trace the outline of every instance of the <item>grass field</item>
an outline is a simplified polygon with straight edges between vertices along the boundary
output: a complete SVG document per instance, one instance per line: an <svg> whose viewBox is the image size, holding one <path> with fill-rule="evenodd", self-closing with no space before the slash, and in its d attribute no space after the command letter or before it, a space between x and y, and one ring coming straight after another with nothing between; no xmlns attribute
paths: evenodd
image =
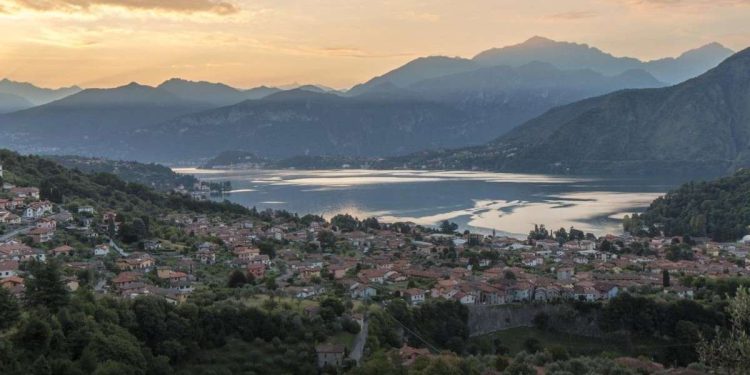
<svg viewBox="0 0 750 375"><path fill-rule="evenodd" d="M538 340L544 348L557 346L565 348L569 353L577 355L595 355L603 353L611 353L615 355L631 355L649 354L650 348L658 347L664 343L654 339L639 339L628 342L623 337L601 338L595 338L559 332L551 332L529 327L518 327L475 338L486 337L493 339L499 339L500 345L508 348L511 354L515 354L523 350L525 341L530 338Z"/></svg>

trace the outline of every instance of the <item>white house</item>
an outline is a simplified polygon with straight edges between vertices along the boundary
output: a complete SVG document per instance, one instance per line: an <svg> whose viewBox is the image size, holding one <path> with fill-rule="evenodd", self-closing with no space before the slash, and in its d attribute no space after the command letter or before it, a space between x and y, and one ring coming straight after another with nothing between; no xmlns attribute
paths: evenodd
<svg viewBox="0 0 750 375"><path fill-rule="evenodd" d="M94 255L97 256L104 256L108 255L110 250L108 245L104 244L100 244L102 245L97 245L94 249Z"/></svg>
<svg viewBox="0 0 750 375"><path fill-rule="evenodd" d="M425 300L425 295L424 291L415 288L411 288L404 291L403 296L411 305L417 305L423 303Z"/></svg>
<svg viewBox="0 0 750 375"><path fill-rule="evenodd" d="M17 270L18 272L19 262L15 260L4 260L0 262L0 279L2 279L18 275Z"/></svg>

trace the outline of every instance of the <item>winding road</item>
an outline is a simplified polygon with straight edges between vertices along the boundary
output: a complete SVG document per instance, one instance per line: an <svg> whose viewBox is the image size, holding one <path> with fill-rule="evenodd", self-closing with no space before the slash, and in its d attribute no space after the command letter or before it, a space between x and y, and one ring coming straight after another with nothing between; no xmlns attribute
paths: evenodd
<svg viewBox="0 0 750 375"><path fill-rule="evenodd" d="M360 331L357 335L353 344L352 350L348 358L355 360L358 366L361 362L362 358L364 349L368 335L368 320L366 314L363 321L363 326Z"/></svg>

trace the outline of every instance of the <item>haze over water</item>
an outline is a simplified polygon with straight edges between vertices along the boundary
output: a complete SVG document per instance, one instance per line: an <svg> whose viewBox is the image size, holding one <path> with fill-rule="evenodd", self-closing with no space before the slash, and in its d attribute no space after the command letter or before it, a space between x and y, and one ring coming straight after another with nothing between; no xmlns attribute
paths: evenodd
<svg viewBox="0 0 750 375"><path fill-rule="evenodd" d="M622 232L620 220L625 214L642 210L654 199L678 184L678 181L659 181L644 179L586 178L559 176L458 171L384 171L362 170L206 170L187 168L176 172L193 174L200 179L211 181L231 181L234 190L224 198L243 205L286 210L301 214L319 214L327 218L342 213L348 213L361 219L374 216L385 222L408 221L423 225L434 225L444 220L454 221L464 229L480 232L524 236L534 224L544 224L549 228L576 228L599 235Z"/></svg>

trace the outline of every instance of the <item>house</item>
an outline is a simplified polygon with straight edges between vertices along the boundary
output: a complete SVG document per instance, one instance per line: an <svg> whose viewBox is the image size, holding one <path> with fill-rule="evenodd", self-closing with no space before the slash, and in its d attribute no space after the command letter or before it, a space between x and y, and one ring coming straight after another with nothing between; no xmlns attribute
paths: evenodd
<svg viewBox="0 0 750 375"><path fill-rule="evenodd" d="M257 248L253 248L241 246L237 246L233 251L234 254L237 260L249 261L259 255L260 255L260 250Z"/></svg>
<svg viewBox="0 0 750 375"><path fill-rule="evenodd" d="M682 286L672 286L672 287L664 289L664 294L670 294L675 295L679 298L684 299L693 299L694 293L692 289ZM0 277L2 277L2 270L0 267Z"/></svg>
<svg viewBox="0 0 750 375"><path fill-rule="evenodd" d="M319 287L288 287L284 289L288 294L294 296L295 298L302 299L313 297L324 292L325 292L325 288Z"/></svg>
<svg viewBox="0 0 750 375"><path fill-rule="evenodd" d="M52 211L52 204L47 201L41 201L37 202L34 202L28 205L24 211L24 217L28 219L36 219L40 218L47 213Z"/></svg>
<svg viewBox="0 0 750 375"><path fill-rule="evenodd" d="M57 228L57 221L51 218L40 218L36 223L36 227L39 228L47 229L51 229L53 230Z"/></svg>
<svg viewBox="0 0 750 375"><path fill-rule="evenodd" d="M30 230L28 234L32 239L33 243L37 244L49 242L53 239L55 233L54 229L40 228L37 227Z"/></svg>
<svg viewBox="0 0 750 375"><path fill-rule="evenodd" d="M66 245L62 245L51 250L51 255L56 256L66 256L71 255L74 250L71 246Z"/></svg>
<svg viewBox="0 0 750 375"><path fill-rule="evenodd" d="M594 283L594 287L597 291L600 299L611 299L616 297L619 292L619 288L615 285L610 283L600 282Z"/></svg>
<svg viewBox="0 0 750 375"><path fill-rule="evenodd" d="M531 299L533 291L533 286L526 282L519 282L514 286L513 291L513 296L515 301L527 301Z"/></svg>
<svg viewBox="0 0 750 375"><path fill-rule="evenodd" d="M134 253L126 258L122 259L118 259L116 263L117 267L121 270L148 270L152 268L155 264L154 258L150 255L145 253Z"/></svg>
<svg viewBox="0 0 750 375"><path fill-rule="evenodd" d="M330 367L337 367L342 366L345 355L345 348L343 345L331 344L324 344L316 346L317 362L319 368Z"/></svg>
<svg viewBox="0 0 750 375"><path fill-rule="evenodd" d="M111 222L116 222L117 220L117 213L114 211L113 211L109 210L111 211L106 211L106 212L102 214L102 222L106 223Z"/></svg>
<svg viewBox="0 0 750 375"><path fill-rule="evenodd" d="M451 298L456 301L458 301L462 304L474 304L476 303L476 299L474 295L465 293L463 292L456 292L458 293L454 294Z"/></svg>
<svg viewBox="0 0 750 375"><path fill-rule="evenodd" d="M14 225L21 224L21 218L18 216L12 213L5 211L1 211L0 209L0 223Z"/></svg>
<svg viewBox="0 0 750 375"><path fill-rule="evenodd" d="M144 249L148 251L153 251L160 250L162 247L161 242L157 240L148 240L144 242Z"/></svg>
<svg viewBox="0 0 750 375"><path fill-rule="evenodd" d="M359 278L364 282L370 283L383 284L385 280L385 275L388 271L385 269L367 269L359 272Z"/></svg>
<svg viewBox="0 0 750 375"><path fill-rule="evenodd" d="M16 288L21 287L24 285L24 279L20 277L16 276L11 276L6 278L0 279L0 287L3 287L7 289L12 290Z"/></svg>
<svg viewBox="0 0 750 375"><path fill-rule="evenodd" d="M157 269L157 277L162 280L169 282L171 284L176 284L182 282L188 281L188 275L182 272L174 271L168 268L161 267Z"/></svg>
<svg viewBox="0 0 750 375"><path fill-rule="evenodd" d="M253 275L256 280L262 279L265 275L266 267L262 264L249 264L247 267L247 273Z"/></svg>
<svg viewBox="0 0 750 375"><path fill-rule="evenodd" d="M112 284L119 290L124 290L129 289L142 284L140 280L140 274L132 272L122 272L112 279Z"/></svg>
<svg viewBox="0 0 750 375"><path fill-rule="evenodd" d="M417 305L423 303L425 300L425 294L422 290L414 288L410 288L403 292L402 295L410 305Z"/></svg>
<svg viewBox="0 0 750 375"><path fill-rule="evenodd" d="M46 261L46 254L41 250L33 249L23 244L13 241L0 245L0 260L5 259L5 260L30 261L28 260Z"/></svg>
<svg viewBox="0 0 750 375"><path fill-rule="evenodd" d="M203 264L212 264L216 263L216 254L213 250L207 249L200 249L196 254L196 258Z"/></svg>
<svg viewBox="0 0 750 375"><path fill-rule="evenodd" d="M18 198L27 199L40 199L40 194L39 189L35 187L15 187L10 189L10 194Z"/></svg>
<svg viewBox="0 0 750 375"><path fill-rule="evenodd" d="M3 279L19 275L18 274L19 262L15 260L2 260L0 263L0 279Z"/></svg>
<svg viewBox="0 0 750 375"><path fill-rule="evenodd" d="M109 254L110 250L109 246L105 244L99 244L101 245L97 245L94 249L94 255L97 256L105 256Z"/></svg>
<svg viewBox="0 0 750 375"><path fill-rule="evenodd" d="M77 211L80 214L84 214L82 213L88 214L92 214L92 216L95 212L95 211L94 207L90 206L80 206Z"/></svg>
<svg viewBox="0 0 750 375"><path fill-rule="evenodd" d="M556 272L557 279L563 281L570 281L575 273L574 269L569 267L565 267L563 268L559 268Z"/></svg>
<svg viewBox="0 0 750 375"><path fill-rule="evenodd" d="M599 292L593 286L579 285L575 285L573 292L573 296L577 301L593 302L599 298Z"/></svg>
<svg viewBox="0 0 750 375"><path fill-rule="evenodd" d="M350 288L350 292L351 298L356 299L368 299L377 295L377 290L373 288L366 284L354 283Z"/></svg>

